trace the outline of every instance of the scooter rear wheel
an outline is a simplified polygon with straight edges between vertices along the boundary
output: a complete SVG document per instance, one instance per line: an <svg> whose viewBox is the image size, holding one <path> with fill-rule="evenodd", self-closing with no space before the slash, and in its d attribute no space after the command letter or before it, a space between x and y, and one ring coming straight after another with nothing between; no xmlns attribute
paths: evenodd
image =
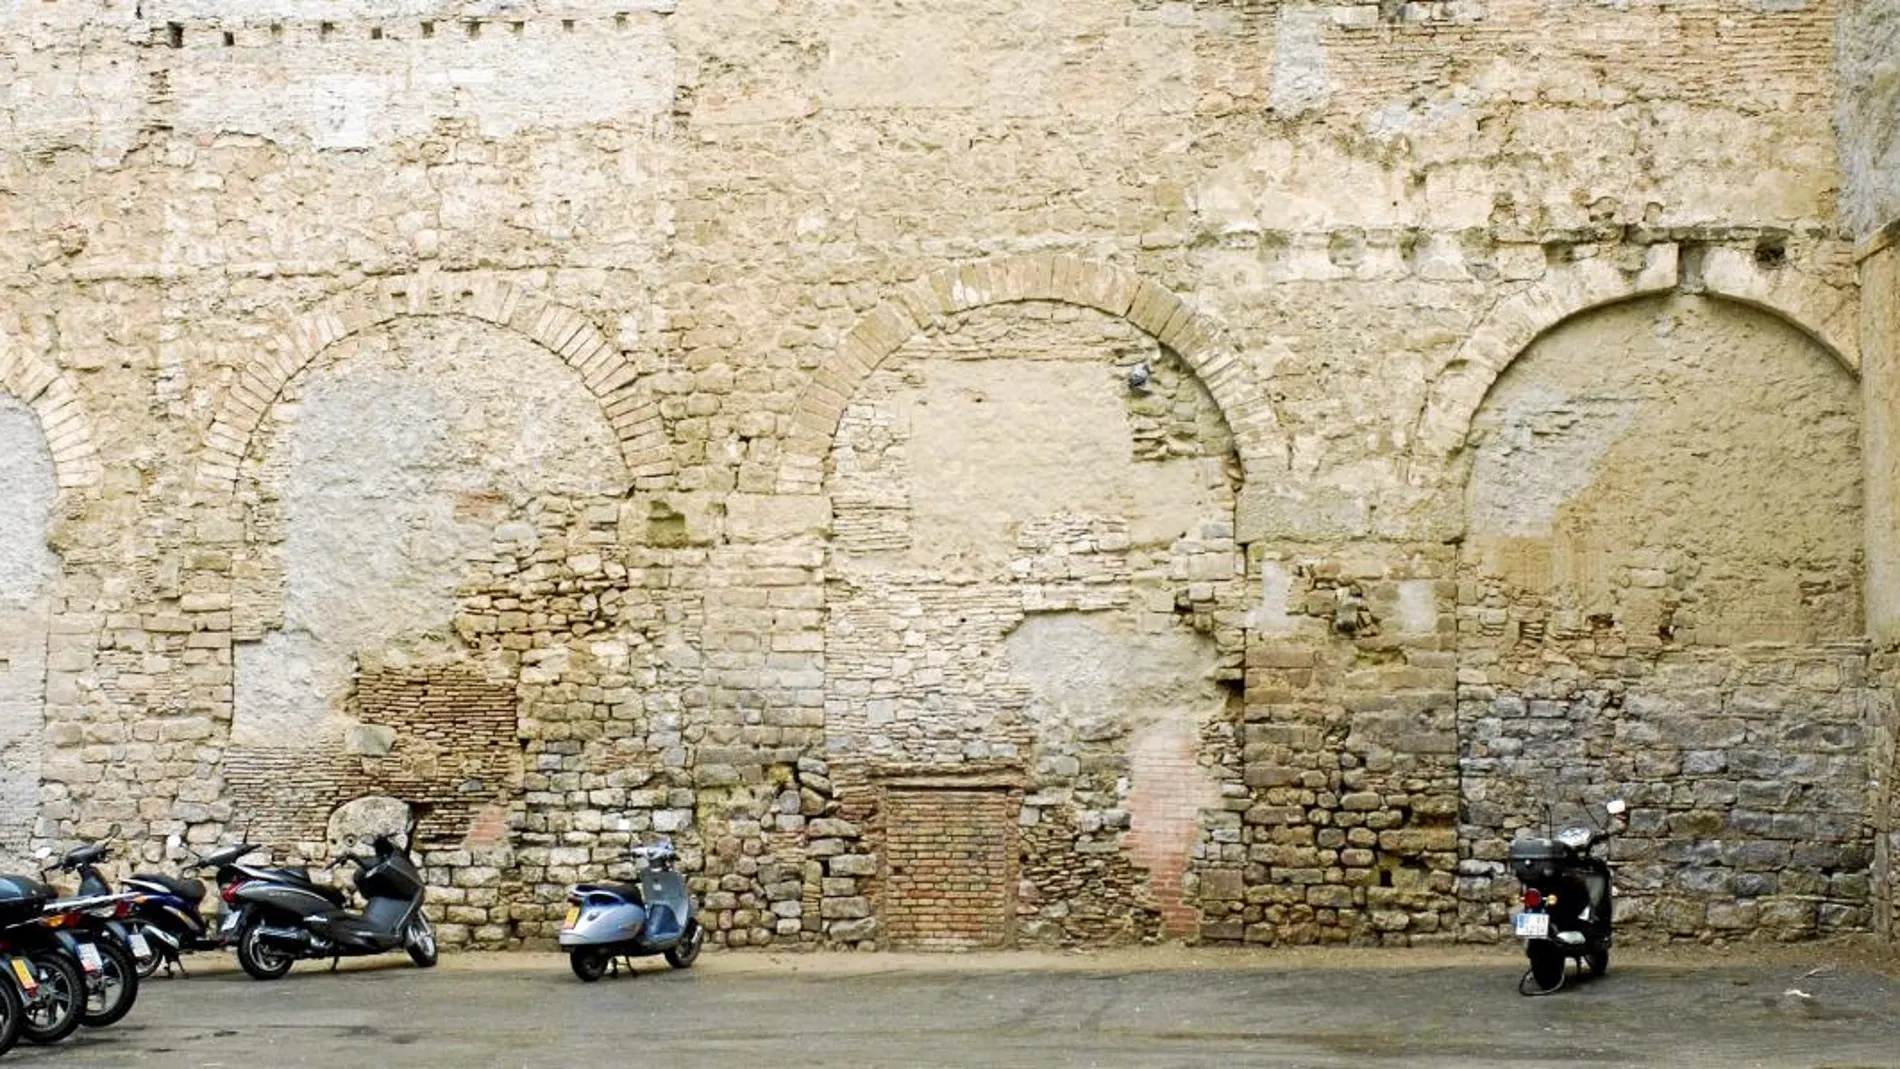
<svg viewBox="0 0 1900 1069"><path fill-rule="evenodd" d="M1551 945L1534 945L1529 949L1530 970L1533 981L1543 991L1553 990L1563 985L1567 961L1562 951Z"/></svg>
<svg viewBox="0 0 1900 1069"><path fill-rule="evenodd" d="M289 972L295 960L291 954L264 941L261 931L263 925L261 920L252 920L238 934L236 952L239 963L246 973L258 980L272 980L281 978Z"/></svg>
<svg viewBox="0 0 1900 1069"><path fill-rule="evenodd" d="M141 921L132 921L128 926L133 933L144 935L151 950L149 954L142 958L134 955L133 959L137 976L142 980L151 978L164 962L165 955L161 950L162 942L148 933L149 925Z"/></svg>
<svg viewBox="0 0 1900 1069"><path fill-rule="evenodd" d="M1606 975L1610 967L1610 949L1605 946L1587 953L1584 960L1594 977L1601 977Z"/></svg>
<svg viewBox="0 0 1900 1069"><path fill-rule="evenodd" d="M584 982L592 983L599 980L605 974L612 956L604 947L579 947L570 952L570 965L575 975Z"/></svg>

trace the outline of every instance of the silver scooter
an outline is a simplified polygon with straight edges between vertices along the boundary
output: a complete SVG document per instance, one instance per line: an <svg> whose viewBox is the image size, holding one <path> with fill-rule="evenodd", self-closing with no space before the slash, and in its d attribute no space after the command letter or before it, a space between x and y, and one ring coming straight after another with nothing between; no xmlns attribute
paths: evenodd
<svg viewBox="0 0 1900 1069"><path fill-rule="evenodd" d="M668 839L657 845L631 848L620 856L637 864L639 883L617 882L585 883L572 887L566 896L570 906L557 942L569 952L572 970L583 982L596 982L612 967L617 974L617 959L662 954L674 969L690 968L703 946L705 932L696 919L696 908L683 875L676 870L678 855Z"/></svg>

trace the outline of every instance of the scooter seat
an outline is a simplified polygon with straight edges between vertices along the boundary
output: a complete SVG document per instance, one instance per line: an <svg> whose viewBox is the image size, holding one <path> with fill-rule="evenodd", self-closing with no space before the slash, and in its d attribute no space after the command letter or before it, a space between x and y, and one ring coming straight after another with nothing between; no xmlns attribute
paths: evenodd
<svg viewBox="0 0 1900 1069"><path fill-rule="evenodd" d="M580 884L575 887L575 892L582 895L597 891L615 895L632 904L643 904L643 894L638 884L624 882L602 882L598 883Z"/></svg>
<svg viewBox="0 0 1900 1069"><path fill-rule="evenodd" d="M182 878L159 874L135 874L132 879L164 888L168 892L190 904L195 905L202 901L206 889L203 883L196 879Z"/></svg>
<svg viewBox="0 0 1900 1069"><path fill-rule="evenodd" d="M347 899L344 893L336 888L316 883L310 879L306 868L297 866L272 869L262 868L255 870L260 877L292 884L311 891L341 907L347 905Z"/></svg>

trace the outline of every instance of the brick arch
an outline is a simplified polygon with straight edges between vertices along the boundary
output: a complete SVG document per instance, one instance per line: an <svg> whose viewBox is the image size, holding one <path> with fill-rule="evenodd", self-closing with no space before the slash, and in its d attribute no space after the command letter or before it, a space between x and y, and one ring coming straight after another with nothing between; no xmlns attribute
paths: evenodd
<svg viewBox="0 0 1900 1069"><path fill-rule="evenodd" d="M518 333L554 354L575 371L600 404L617 438L630 475L636 479L668 476L674 471L674 460L657 405L648 399L631 361L582 314L505 281L406 276L371 282L332 298L284 328L252 355L218 399L198 472L199 488L225 495L234 491L241 463L265 417L286 386L335 343L402 317L463 316Z"/></svg>
<svg viewBox="0 0 1900 1069"><path fill-rule="evenodd" d="M57 487L62 491L95 487L102 477L102 467L97 451L92 421L73 378L46 360L16 348L5 334L0 332L0 392L7 393L31 407L37 415L52 459Z"/></svg>
<svg viewBox="0 0 1900 1069"><path fill-rule="evenodd" d="M1788 267L1764 268L1749 250L1712 248L1681 255L1676 245L1649 246L1643 268L1631 272L1595 258L1550 271L1540 283L1502 300L1488 312L1443 371L1429 384L1426 401L1414 425L1410 448L1412 460L1438 466L1461 450L1476 412L1502 372L1539 337L1566 320L1593 309L1654 294L1677 291L1711 295L1767 311L1794 326L1820 345L1850 373L1859 376L1860 357L1855 337L1856 299Z"/></svg>
<svg viewBox="0 0 1900 1069"><path fill-rule="evenodd" d="M823 465L847 403L864 379L910 339L945 317L989 305L1030 301L1053 301L1093 308L1129 321L1181 356L1206 387L1232 429L1247 482L1264 486L1268 472L1286 467L1289 449L1273 407L1244 359L1224 341L1222 328L1163 287L1130 271L1065 255L1031 254L940 269L901 288L892 298L864 316L820 367L799 398L777 483L781 493L816 493L821 485Z"/></svg>

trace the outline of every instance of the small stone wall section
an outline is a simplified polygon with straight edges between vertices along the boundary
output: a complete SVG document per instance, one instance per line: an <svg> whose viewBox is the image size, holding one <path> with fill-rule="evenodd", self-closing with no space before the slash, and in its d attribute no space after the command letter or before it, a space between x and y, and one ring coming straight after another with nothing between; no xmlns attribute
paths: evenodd
<svg viewBox="0 0 1900 1069"><path fill-rule="evenodd" d="M251 820L254 841L301 845L309 856L319 856L331 813L344 803L370 794L394 797L421 811L415 841L420 849L460 845L474 828L478 810L505 801L519 775L520 745L516 736L517 697L512 684L494 684L464 668L375 669L359 672L350 706L363 723L350 731L341 753L235 748L226 756L226 791L236 811Z"/></svg>

